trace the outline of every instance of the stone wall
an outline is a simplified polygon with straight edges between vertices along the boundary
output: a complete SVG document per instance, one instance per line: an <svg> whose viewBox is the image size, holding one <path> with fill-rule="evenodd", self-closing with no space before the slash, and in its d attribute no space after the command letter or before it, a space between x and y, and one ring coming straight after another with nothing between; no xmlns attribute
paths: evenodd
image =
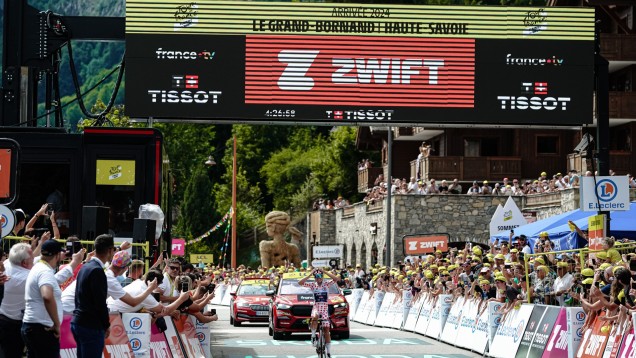
<svg viewBox="0 0 636 358"><path fill-rule="evenodd" d="M499 204L504 205L508 197L502 196L434 195L393 195L392 200L391 211L392 265L404 258L402 240L403 236L413 234L440 233L449 233L451 242L463 242L470 241L476 243L487 244L489 237L489 225L491 218ZM386 200L369 206L365 203L358 203L344 209L320 211L318 216L315 212L307 216L308 220L320 220L318 244L344 244L344 265L349 264L354 266L359 263L366 267L376 263L385 264L384 250L386 234ZM579 208L579 189L567 189L554 194L542 194L525 197L512 197L522 212L535 212L538 220ZM311 257L311 241L312 233L308 232L307 258ZM633 201L636 195L636 190L630 190L630 196ZM377 225L377 230L371 231L372 224ZM313 227L309 222L306 227Z"/></svg>

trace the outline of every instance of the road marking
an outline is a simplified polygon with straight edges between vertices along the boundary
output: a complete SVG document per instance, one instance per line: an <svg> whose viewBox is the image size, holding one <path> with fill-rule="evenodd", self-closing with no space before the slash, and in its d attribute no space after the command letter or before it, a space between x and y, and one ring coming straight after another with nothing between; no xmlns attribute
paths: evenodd
<svg viewBox="0 0 636 358"><path fill-rule="evenodd" d="M250 334L253 333L263 333L268 327L250 327L230 328L220 329L215 326L212 330L214 335L215 332L230 333ZM383 328L364 328L360 329L354 329L350 330L350 334L366 333L389 332L390 330ZM311 334L308 330L306 333L300 332L294 334ZM410 331L406 333L411 333Z"/></svg>
<svg viewBox="0 0 636 358"><path fill-rule="evenodd" d="M332 341L331 345L381 345L385 346L412 345L430 345L431 343L425 341L417 338L400 339L390 338L380 338L378 339L349 339ZM235 347L245 347L268 346L311 346L311 342L308 340L265 340L255 339L253 340L225 340L223 343L224 346Z"/></svg>
<svg viewBox="0 0 636 358"><path fill-rule="evenodd" d="M466 355L460 354L438 355L431 355L428 354L424 355L371 355L367 356L363 355L333 355L332 358L469 358L471 357ZM284 356L268 355L244 356L232 355L227 358L317 358L317 355L303 356L298 356L288 355Z"/></svg>

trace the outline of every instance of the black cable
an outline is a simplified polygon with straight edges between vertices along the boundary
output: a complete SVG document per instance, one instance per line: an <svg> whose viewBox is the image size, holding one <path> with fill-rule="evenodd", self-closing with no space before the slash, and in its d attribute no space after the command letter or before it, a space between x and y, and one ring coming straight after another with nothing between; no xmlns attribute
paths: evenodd
<svg viewBox="0 0 636 358"><path fill-rule="evenodd" d="M121 82L123 76L125 65L125 51L122 56L121 65L120 63L118 77L115 84L115 88L105 109L101 113L95 114L88 111L85 106L82 95L80 92L81 90L77 76L77 72L74 63L71 41L69 41L68 44L69 63L73 82L78 100L79 106L83 114L88 118L97 119L96 125L103 123L105 116L113 107Z"/></svg>
<svg viewBox="0 0 636 358"><path fill-rule="evenodd" d="M96 88L107 80L114 73L120 68L118 66L115 68L94 85L84 92L83 91L82 96L83 96L91 92ZM9 127L22 125L31 123L45 117L50 114L54 113L57 109L45 113L31 120L26 121L11 125ZM78 100L78 97L75 98L59 107L60 111L64 108Z"/></svg>

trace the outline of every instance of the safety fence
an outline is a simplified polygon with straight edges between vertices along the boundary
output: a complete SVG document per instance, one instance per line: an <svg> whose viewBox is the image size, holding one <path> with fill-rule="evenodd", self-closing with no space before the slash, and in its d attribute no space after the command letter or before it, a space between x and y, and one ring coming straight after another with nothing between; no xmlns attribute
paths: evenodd
<svg viewBox="0 0 636 358"><path fill-rule="evenodd" d="M210 325L198 322L195 317L183 314L177 319L168 316L164 318L165 324L163 333L152 321L150 314L145 313L110 314L110 333L106 340L103 356L107 358L112 357L165 357L212 358L210 347ZM71 331L70 324L72 316L65 315L60 330L60 358L77 358L77 346Z"/></svg>
<svg viewBox="0 0 636 358"><path fill-rule="evenodd" d="M522 357L563 358L627 358L636 356L633 324L636 324L636 314L614 325L598 317L588 322L586 313L579 307L563 307L529 304L523 304L503 315L500 311L503 305L497 302L490 302L469 298L440 295L436 297L426 293L421 294L414 298L409 291L400 294L377 291L371 296L368 290L356 289L347 298L350 308L350 320L369 325L398 329L417 333L484 355L500 358Z"/></svg>
<svg viewBox="0 0 636 358"><path fill-rule="evenodd" d="M214 305L229 306L231 298L230 292L235 292L239 285L234 285L218 284L215 289L213 298L210 302L210 304Z"/></svg>
<svg viewBox="0 0 636 358"><path fill-rule="evenodd" d="M150 245L149 241L144 243L131 243L132 252L138 256L141 256L141 258L145 263L145 272L147 272L149 268L149 260L144 259L150 257ZM7 236L2 239L3 241L3 247L5 242L9 243L8 247L9 247L16 243L21 242L31 242L32 239L28 237L12 236ZM83 248L86 248L87 252L91 252L94 245L94 241L75 241L81 243ZM57 241L64 244L68 241L64 239L58 239ZM115 242L116 247L117 246L122 244L122 242ZM142 252L138 252L139 249ZM138 255L141 253L143 255Z"/></svg>

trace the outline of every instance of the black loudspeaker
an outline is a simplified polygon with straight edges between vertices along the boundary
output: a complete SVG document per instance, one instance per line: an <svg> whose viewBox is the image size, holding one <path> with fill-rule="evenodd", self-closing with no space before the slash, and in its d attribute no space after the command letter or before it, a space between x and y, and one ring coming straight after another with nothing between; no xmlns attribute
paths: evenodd
<svg viewBox="0 0 636 358"><path fill-rule="evenodd" d="M133 235L133 243L141 243L150 242L151 245L154 245L155 241L156 225L156 221L151 219L142 219L134 218Z"/></svg>
<svg viewBox="0 0 636 358"><path fill-rule="evenodd" d="M81 240L92 241L98 236L102 234L107 234L109 230L109 207L93 206L84 206L82 212L82 231Z"/></svg>

